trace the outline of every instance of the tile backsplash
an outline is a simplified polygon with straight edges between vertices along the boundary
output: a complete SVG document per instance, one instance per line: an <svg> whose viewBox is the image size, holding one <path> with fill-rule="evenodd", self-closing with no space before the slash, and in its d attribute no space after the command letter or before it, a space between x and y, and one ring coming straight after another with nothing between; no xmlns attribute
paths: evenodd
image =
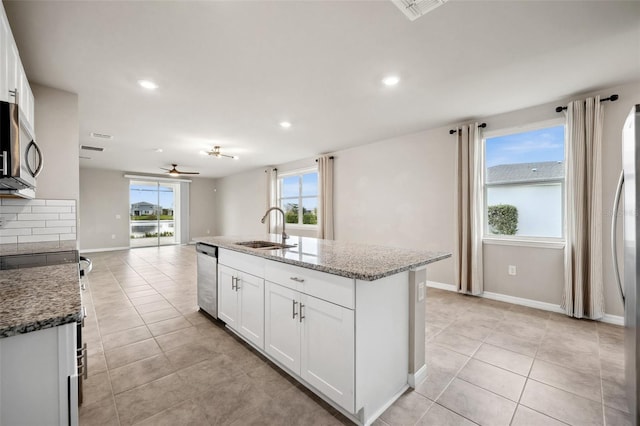
<svg viewBox="0 0 640 426"><path fill-rule="evenodd" d="M36 199L30 200L11 198L0 198L0 244L13 243L26 243L59 241L76 240L76 228L77 224L76 213L76 200L54 200Z"/></svg>

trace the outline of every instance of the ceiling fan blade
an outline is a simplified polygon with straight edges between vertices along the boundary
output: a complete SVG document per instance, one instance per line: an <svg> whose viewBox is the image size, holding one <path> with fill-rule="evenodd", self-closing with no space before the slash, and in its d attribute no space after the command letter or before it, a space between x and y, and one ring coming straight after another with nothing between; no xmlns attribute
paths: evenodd
<svg viewBox="0 0 640 426"><path fill-rule="evenodd" d="M170 171L173 169L164 168L160 167L161 170Z"/></svg>
<svg viewBox="0 0 640 426"><path fill-rule="evenodd" d="M199 172L185 172L179 171L176 173L180 174L189 175L197 175L201 173Z"/></svg>

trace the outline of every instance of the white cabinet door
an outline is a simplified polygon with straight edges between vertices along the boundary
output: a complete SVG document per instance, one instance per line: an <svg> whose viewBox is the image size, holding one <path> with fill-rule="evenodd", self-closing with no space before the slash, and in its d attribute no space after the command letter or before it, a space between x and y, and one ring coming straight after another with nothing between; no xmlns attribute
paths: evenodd
<svg viewBox="0 0 640 426"><path fill-rule="evenodd" d="M238 332L255 345L262 349L264 346L264 279L243 272L239 272L237 283L239 322Z"/></svg>
<svg viewBox="0 0 640 426"><path fill-rule="evenodd" d="M300 298L300 315L302 315L301 352L301 377L331 399L350 412L354 412L355 338L354 311L304 294Z"/></svg>
<svg viewBox="0 0 640 426"><path fill-rule="evenodd" d="M9 70L8 47L12 42L12 38L10 29L6 15L4 14L4 10L0 10L0 101L9 101L9 95L8 74Z"/></svg>
<svg viewBox="0 0 640 426"><path fill-rule="evenodd" d="M284 366L296 374L300 373L300 340L299 299L300 295L297 291L266 281L265 286L265 351Z"/></svg>
<svg viewBox="0 0 640 426"><path fill-rule="evenodd" d="M237 331L238 315L238 293L235 288L236 286L237 271L234 270L223 265L219 265L218 274L218 318Z"/></svg>
<svg viewBox="0 0 640 426"><path fill-rule="evenodd" d="M15 103L19 101L19 99L13 95L10 94L19 89L19 68L20 60L17 48L12 37L8 40L7 49L7 85L8 89L7 94L9 94L9 101Z"/></svg>
<svg viewBox="0 0 640 426"><path fill-rule="evenodd" d="M34 126L34 97L24 70L21 63L18 68L18 77L19 82L18 89L18 102L22 119L26 123L29 130L33 132Z"/></svg>

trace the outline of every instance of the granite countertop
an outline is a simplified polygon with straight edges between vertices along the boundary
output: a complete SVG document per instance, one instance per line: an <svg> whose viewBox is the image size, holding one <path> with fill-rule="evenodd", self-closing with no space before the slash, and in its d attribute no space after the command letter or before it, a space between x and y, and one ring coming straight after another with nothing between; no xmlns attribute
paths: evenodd
<svg viewBox="0 0 640 426"><path fill-rule="evenodd" d="M82 307L78 263L0 271L0 338L12 336L79 321L82 317Z"/></svg>
<svg viewBox="0 0 640 426"><path fill-rule="evenodd" d="M256 236L234 236L196 237L194 241L203 243L272 260L345 277L368 281L375 280L450 257L451 253L389 247L303 237L291 237L286 240L286 244L296 244L291 248L271 250L255 249L235 244L244 241L265 241L282 242L280 233Z"/></svg>
<svg viewBox="0 0 640 426"><path fill-rule="evenodd" d="M77 250L77 245L76 240L69 240L67 241L41 242L31 243L12 243L0 244L0 255L30 254L55 252Z"/></svg>

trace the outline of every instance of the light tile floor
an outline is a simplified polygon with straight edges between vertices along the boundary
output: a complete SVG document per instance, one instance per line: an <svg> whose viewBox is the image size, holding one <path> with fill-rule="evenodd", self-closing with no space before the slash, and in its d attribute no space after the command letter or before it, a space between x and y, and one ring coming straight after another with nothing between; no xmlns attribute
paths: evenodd
<svg viewBox="0 0 640 426"><path fill-rule="evenodd" d="M85 401L80 410L80 425L341 425L349 421L221 327L198 312L196 297L195 252L193 246L169 246L90 254L94 264L83 299L89 314L83 336L89 347L89 377L85 384ZM631 425L624 394L623 341L622 328L595 322L574 320L561 315L429 288L427 298L427 355L428 377L416 390L407 392L377 420L376 425L564 425Z"/></svg>

